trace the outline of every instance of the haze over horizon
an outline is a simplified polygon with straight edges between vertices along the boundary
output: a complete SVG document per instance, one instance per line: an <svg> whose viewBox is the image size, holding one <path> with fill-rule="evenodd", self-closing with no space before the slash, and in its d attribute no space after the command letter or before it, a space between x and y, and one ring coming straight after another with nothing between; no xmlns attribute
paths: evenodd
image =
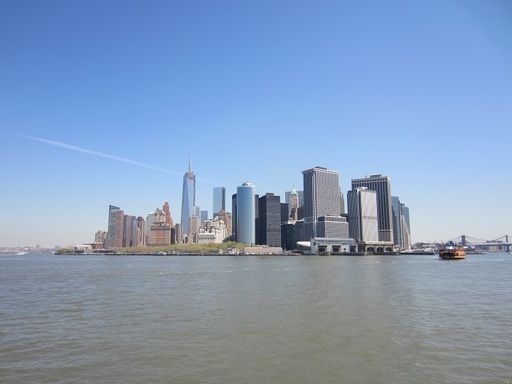
<svg viewBox="0 0 512 384"><path fill-rule="evenodd" d="M410 208L412 242L442 241L463 235L489 240L512 234L511 173L510 145L512 141L512 3L506 0L409 2L259 1L186 2L148 1L35 2L23 0L0 3L0 157L2 164L0 246L63 246L93 242L96 230L107 228L108 204L119 206L127 214L145 217L168 200L175 223L180 219L182 178L190 157L197 177L197 203L212 216L212 187L225 186L228 212L231 208L230 197L245 180L254 183L258 194L272 192L284 198L285 191L302 188L302 171L317 166L341 172L340 183L345 197L352 179L378 173L391 178L392 193Z"/></svg>

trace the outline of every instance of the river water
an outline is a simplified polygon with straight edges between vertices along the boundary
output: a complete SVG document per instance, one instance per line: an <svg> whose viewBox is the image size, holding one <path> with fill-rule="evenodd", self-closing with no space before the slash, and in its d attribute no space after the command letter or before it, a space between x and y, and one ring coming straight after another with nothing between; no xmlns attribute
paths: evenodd
<svg viewBox="0 0 512 384"><path fill-rule="evenodd" d="M512 383L512 254L496 253L483 255L468 255L466 260L443 261L434 256L372 256L358 257L336 256L321 257L249 256L60 256L49 254L31 254L24 256L0 255L0 383L385 383Z"/></svg>

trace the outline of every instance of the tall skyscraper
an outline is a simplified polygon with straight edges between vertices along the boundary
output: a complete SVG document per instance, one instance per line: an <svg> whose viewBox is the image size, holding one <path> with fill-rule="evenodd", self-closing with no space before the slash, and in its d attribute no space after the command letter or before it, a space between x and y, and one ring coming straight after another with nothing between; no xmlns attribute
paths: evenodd
<svg viewBox="0 0 512 384"><path fill-rule="evenodd" d="M281 246L281 209L280 196L277 196L272 193L268 193L265 195L260 197L258 207L259 212L258 216L259 220L259 240L261 245L267 245L271 247L277 247Z"/></svg>
<svg viewBox="0 0 512 384"><path fill-rule="evenodd" d="M391 183L389 177L376 174L359 179L352 179L352 190L363 187L376 191L377 195L377 215L378 219L379 241L392 242L394 241L393 227L392 210L391 187Z"/></svg>
<svg viewBox="0 0 512 384"><path fill-rule="evenodd" d="M299 207L303 206L304 202L304 191L300 190L296 190L295 186L294 186L291 191L286 191L285 194L285 203L291 204L289 203L291 203L290 199L292 194L297 194L298 196L298 207Z"/></svg>
<svg viewBox="0 0 512 384"><path fill-rule="evenodd" d="M163 206L163 210L166 214L166 223L170 225L169 226L171 229L174 225L173 220L171 215L169 206L168 202L165 202Z"/></svg>
<svg viewBox="0 0 512 384"><path fill-rule="evenodd" d="M110 238L114 235L115 229L115 211L119 211L120 209L120 207L109 205L109 209L108 226L108 234L109 232L108 238Z"/></svg>
<svg viewBox="0 0 512 384"><path fill-rule="evenodd" d="M294 185L291 191L289 191L285 192L285 201L288 205L288 215L290 219L294 220L298 220L298 208L302 205L301 202L303 202L303 191L298 191L296 189ZM301 200L299 196L302 195L302 199Z"/></svg>
<svg viewBox="0 0 512 384"><path fill-rule="evenodd" d="M190 219L193 215L193 209L195 205L195 200L196 178L195 174L193 173L191 160L189 162L188 171L184 174L183 181L182 205L181 210L181 224L184 235L189 233L189 223Z"/></svg>
<svg viewBox="0 0 512 384"><path fill-rule="evenodd" d="M320 167L316 167L311 169L303 171L304 193L304 240L308 241L312 238L317 236L316 231L316 225L320 216L333 216L337 217L341 216L342 203L341 199L339 181L339 172Z"/></svg>
<svg viewBox="0 0 512 384"><path fill-rule="evenodd" d="M350 238L352 238L359 242L362 241L378 241L378 230L377 207L377 195L376 191L370 190L365 187L361 187L354 190L348 191L347 195L348 205L348 210L349 230Z"/></svg>
<svg viewBox="0 0 512 384"><path fill-rule="evenodd" d="M137 245L137 224L136 217L131 215L124 215L123 226L123 247L131 247Z"/></svg>
<svg viewBox="0 0 512 384"><path fill-rule="evenodd" d="M198 217L199 220L199 224L201 224L208 219L208 211L206 210L201 210L201 207L199 206L194 206L193 209L193 215L190 217L194 216Z"/></svg>
<svg viewBox="0 0 512 384"><path fill-rule="evenodd" d="M393 223L394 229L394 244L398 246L400 250L406 250L410 249L410 234L409 213L409 209L404 204L400 202L399 197L395 196L392 196Z"/></svg>
<svg viewBox="0 0 512 384"><path fill-rule="evenodd" d="M246 182L237 188L237 241L244 244L251 245L255 244L255 222L256 218L255 205L255 187L251 182Z"/></svg>
<svg viewBox="0 0 512 384"><path fill-rule="evenodd" d="M232 195L232 234L233 240L238 243L238 234L237 230L238 226L238 215L237 202L238 198L237 193L236 193Z"/></svg>
<svg viewBox="0 0 512 384"><path fill-rule="evenodd" d="M225 211L226 208L225 203L225 187L214 187L213 190L213 216L215 217L221 210Z"/></svg>
<svg viewBox="0 0 512 384"><path fill-rule="evenodd" d="M115 248L119 248L123 246L124 222L124 211L117 206L109 205L108 233L108 237L105 241L105 248L110 249Z"/></svg>
<svg viewBox="0 0 512 384"><path fill-rule="evenodd" d="M402 235L403 249L406 250L410 250L411 248L412 243L411 236L411 230L409 212L409 207L405 206L402 202L401 204L401 209L403 218L402 223Z"/></svg>

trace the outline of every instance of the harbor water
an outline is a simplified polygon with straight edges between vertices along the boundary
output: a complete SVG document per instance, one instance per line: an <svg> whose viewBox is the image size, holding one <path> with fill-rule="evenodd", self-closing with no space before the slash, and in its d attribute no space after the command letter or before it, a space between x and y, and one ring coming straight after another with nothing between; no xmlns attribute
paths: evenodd
<svg viewBox="0 0 512 384"><path fill-rule="evenodd" d="M503 252L482 255L467 255L466 260L444 261L434 256L180 256L62 256L50 254L0 255L0 383L399 383L512 383L512 255Z"/></svg>

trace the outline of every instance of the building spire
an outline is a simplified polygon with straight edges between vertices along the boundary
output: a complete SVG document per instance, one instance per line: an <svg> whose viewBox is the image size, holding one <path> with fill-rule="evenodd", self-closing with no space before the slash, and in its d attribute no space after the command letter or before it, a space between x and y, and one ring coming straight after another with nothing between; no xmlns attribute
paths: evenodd
<svg viewBox="0 0 512 384"><path fill-rule="evenodd" d="M191 157L189 154L189 159L188 172L193 172L192 167Z"/></svg>

